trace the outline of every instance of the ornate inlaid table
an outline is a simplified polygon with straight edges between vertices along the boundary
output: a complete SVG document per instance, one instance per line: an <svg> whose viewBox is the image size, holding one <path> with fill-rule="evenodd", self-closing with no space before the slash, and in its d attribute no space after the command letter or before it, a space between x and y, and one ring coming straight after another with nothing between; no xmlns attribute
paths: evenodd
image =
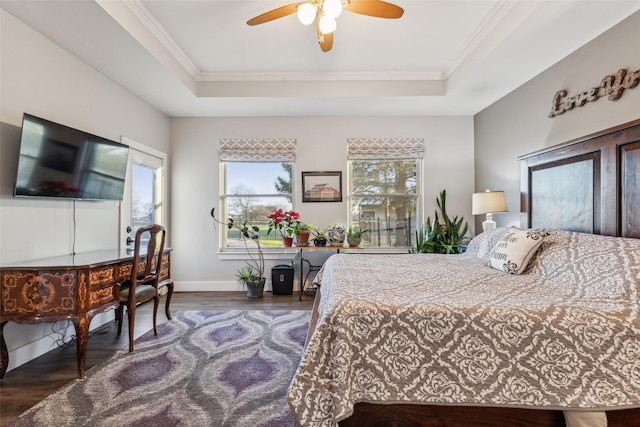
<svg viewBox="0 0 640 427"><path fill-rule="evenodd" d="M78 368L78 378L84 378L88 334L91 321L95 315L118 306L119 283L123 281L130 275L132 264L133 252L124 250L120 251L115 249L90 252L45 259L24 263L19 266L0 267L0 380L8 369L8 353L2 330L8 321L20 323L38 323L68 320L74 324L76 332ZM161 281L170 280L170 249L166 248L163 254ZM146 257L141 259L141 263L146 263Z"/></svg>

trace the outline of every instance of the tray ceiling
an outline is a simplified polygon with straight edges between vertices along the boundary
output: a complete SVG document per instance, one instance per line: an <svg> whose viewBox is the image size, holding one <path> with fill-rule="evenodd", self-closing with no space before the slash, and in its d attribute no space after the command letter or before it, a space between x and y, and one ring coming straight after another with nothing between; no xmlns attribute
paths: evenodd
<svg viewBox="0 0 640 427"><path fill-rule="evenodd" d="M640 0L509 1L461 0L393 0L406 11L401 19L387 20L344 12L337 20L333 49L325 53L319 49L313 26L303 26L294 14L253 28L245 24L248 19L288 3L273 0L138 0L26 1L2 0L0 6L169 116L404 116L473 115L507 94L630 15L640 9Z"/></svg>

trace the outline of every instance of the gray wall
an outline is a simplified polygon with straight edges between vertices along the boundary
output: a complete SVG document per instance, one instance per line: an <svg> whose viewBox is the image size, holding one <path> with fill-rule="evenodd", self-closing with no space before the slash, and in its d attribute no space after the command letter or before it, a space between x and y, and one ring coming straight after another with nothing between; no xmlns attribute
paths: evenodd
<svg viewBox="0 0 640 427"><path fill-rule="evenodd" d="M23 111L35 115L117 141L123 136L164 152L169 152L170 119L29 27L4 10L0 9L1 48L0 81L1 92L0 135L0 264L9 265L24 261L71 253L73 245L73 222L76 218L75 252L118 247L120 203L108 202L76 202L75 215L72 201L16 198L12 197L18 157ZM8 323L4 330L10 353L10 368L30 360L55 347L54 340L47 336L53 326L44 324L34 325ZM108 317L94 319L92 326L98 325ZM54 328L63 329L64 321ZM73 334L73 326L67 331Z"/></svg>
<svg viewBox="0 0 640 427"><path fill-rule="evenodd" d="M393 137L424 138L426 148L423 166L423 185L425 205L420 207L422 219L434 213L437 195L443 189L447 190L447 210L452 214L462 216L471 223L471 193L473 189L473 125L471 117L397 118L377 117L373 118L351 117L329 118L270 117L266 118L173 118L171 123L172 201L171 207L173 259L172 272L178 290L239 290L234 274L236 269L242 265L243 253L235 259L218 253L220 227L214 228L209 212L213 206L219 207L220 174L218 160L219 141L223 138L295 138L297 142L297 155L295 176L299 181L302 171L343 171L343 189L348 185L346 163L346 140L350 137L388 138ZM340 203L301 203L301 191L295 191L295 209L300 212L304 221L323 227L333 224L346 224L348 205L346 198ZM279 258L270 260L271 265L288 259L293 255L282 253Z"/></svg>
<svg viewBox="0 0 640 427"><path fill-rule="evenodd" d="M547 116L551 110L553 96L559 90L564 89L572 96L599 85L603 77L616 73L618 69L640 70L640 11L619 24L478 114L474 118L475 144L475 189L480 192L485 189L506 190L509 212L493 216L499 226L520 225L520 166L516 157L640 118L640 86L625 91L617 101L610 101L605 97L551 119ZM476 226L481 226L482 218L476 218Z"/></svg>

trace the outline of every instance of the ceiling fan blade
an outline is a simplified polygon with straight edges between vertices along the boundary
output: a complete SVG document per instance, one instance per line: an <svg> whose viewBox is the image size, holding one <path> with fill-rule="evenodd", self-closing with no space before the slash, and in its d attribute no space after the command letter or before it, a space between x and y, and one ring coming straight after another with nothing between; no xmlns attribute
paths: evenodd
<svg viewBox="0 0 640 427"><path fill-rule="evenodd" d="M319 33L318 38L319 44L323 52L327 52L331 50L333 45L333 33L323 34Z"/></svg>
<svg viewBox="0 0 640 427"><path fill-rule="evenodd" d="M396 19L401 17L404 12L403 8L396 5L379 0L349 0L349 4L345 9L353 13L375 17L391 19Z"/></svg>
<svg viewBox="0 0 640 427"><path fill-rule="evenodd" d="M299 5L304 2L300 2L291 4L277 8L255 17L246 22L251 26L262 24L267 22L287 16L296 13Z"/></svg>
<svg viewBox="0 0 640 427"><path fill-rule="evenodd" d="M323 34L320 29L320 13L316 20L316 29L319 43L320 47L323 52L327 52L331 50L333 45L333 32L327 34Z"/></svg>

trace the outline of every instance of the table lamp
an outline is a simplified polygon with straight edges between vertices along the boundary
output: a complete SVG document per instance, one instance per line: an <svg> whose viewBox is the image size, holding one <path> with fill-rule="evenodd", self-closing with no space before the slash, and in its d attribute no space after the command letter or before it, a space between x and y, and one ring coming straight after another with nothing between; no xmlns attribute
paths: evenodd
<svg viewBox="0 0 640 427"><path fill-rule="evenodd" d="M472 214L475 215L486 214L486 219L483 223L483 230L484 232L496 229L496 224L492 217L493 212L494 213L508 212L504 191L494 191L486 190L486 192L473 193L472 198Z"/></svg>

